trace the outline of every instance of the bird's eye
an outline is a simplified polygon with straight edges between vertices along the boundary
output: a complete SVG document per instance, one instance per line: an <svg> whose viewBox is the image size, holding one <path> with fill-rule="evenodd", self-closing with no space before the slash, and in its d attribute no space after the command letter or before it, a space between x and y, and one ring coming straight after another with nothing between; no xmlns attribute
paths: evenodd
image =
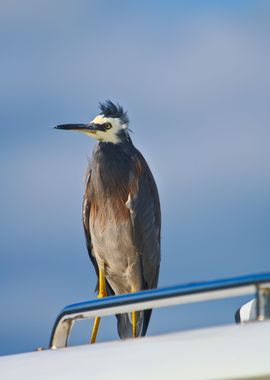
<svg viewBox="0 0 270 380"><path fill-rule="evenodd" d="M106 130L108 130L112 128L112 124L110 123L106 123L104 126Z"/></svg>

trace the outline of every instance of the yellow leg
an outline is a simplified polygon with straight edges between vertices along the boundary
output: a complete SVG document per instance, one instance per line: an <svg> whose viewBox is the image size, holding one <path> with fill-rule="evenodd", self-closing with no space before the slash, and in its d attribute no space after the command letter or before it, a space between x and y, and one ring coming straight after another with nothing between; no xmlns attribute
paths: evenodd
<svg viewBox="0 0 270 380"><path fill-rule="evenodd" d="M132 333L133 337L136 337L136 327L137 317L136 312L132 312Z"/></svg>
<svg viewBox="0 0 270 380"><path fill-rule="evenodd" d="M103 271L99 269L99 287L98 298L102 298L107 296L105 280L104 272ZM100 322L101 317L96 317L94 323L91 336L90 342L91 344L96 342L96 339Z"/></svg>
<svg viewBox="0 0 270 380"><path fill-rule="evenodd" d="M96 339L99 326L101 317L96 317L94 321L94 323L92 331L91 338L90 342L91 344L96 342Z"/></svg>

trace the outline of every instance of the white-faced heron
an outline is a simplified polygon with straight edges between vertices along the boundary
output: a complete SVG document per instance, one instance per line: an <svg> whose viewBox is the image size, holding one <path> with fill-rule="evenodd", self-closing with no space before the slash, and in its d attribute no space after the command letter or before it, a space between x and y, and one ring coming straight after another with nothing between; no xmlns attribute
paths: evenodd
<svg viewBox="0 0 270 380"><path fill-rule="evenodd" d="M88 172L85 193L83 201L83 223L88 251L98 278L97 288L99 297L140 291L157 287L160 262L160 230L161 222L159 196L153 176L143 156L134 146L130 138L128 126L129 122L127 114L120 105L116 105L110 101L100 104L100 114L87 124L71 124L59 125L54 128L82 132L98 140ZM151 310L130 313L117 315L118 325L118 335L122 338L145 336L151 314ZM91 342L95 342L100 320L98 316L94 323Z"/></svg>

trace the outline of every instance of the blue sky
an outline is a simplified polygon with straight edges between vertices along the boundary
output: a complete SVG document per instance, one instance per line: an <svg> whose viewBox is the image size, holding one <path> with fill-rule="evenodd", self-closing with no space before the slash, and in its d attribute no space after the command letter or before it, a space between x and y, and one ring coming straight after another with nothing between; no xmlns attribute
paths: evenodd
<svg viewBox="0 0 270 380"><path fill-rule="evenodd" d="M269 90L270 86L269 3L262 1L144 1L23 1L14 0L0 2L0 74L1 78L0 95L1 132L0 149L1 264L0 269L1 307L0 354L23 352L39 346L47 346L51 329L57 314L64 305L93 298L95 278L86 250L81 222L81 205L84 188L83 179L88 160L95 143L85 136L55 131L51 127L59 123L88 121L96 115L98 102L109 98L122 104L129 113L133 141L147 159L156 179L162 204L162 259L160 286L193 281L200 281L270 270L270 237L269 232L270 210ZM148 333L233 322L233 312L245 299L236 299L162 310L154 313ZM115 320L102 322L99 340L116 338ZM79 329L73 339L76 344L92 327L89 322Z"/></svg>

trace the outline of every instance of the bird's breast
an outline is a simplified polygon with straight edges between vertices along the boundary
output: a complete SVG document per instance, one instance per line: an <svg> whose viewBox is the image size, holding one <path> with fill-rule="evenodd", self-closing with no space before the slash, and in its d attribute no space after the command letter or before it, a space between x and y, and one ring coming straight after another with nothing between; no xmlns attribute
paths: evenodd
<svg viewBox="0 0 270 380"><path fill-rule="evenodd" d="M131 188L130 176L131 172L129 166L125 164L125 165L115 162L107 162L100 164L96 164L92 171L91 195L91 203L90 216L91 222L99 226L103 230L108 222L115 223L129 218L129 211L126 205Z"/></svg>

